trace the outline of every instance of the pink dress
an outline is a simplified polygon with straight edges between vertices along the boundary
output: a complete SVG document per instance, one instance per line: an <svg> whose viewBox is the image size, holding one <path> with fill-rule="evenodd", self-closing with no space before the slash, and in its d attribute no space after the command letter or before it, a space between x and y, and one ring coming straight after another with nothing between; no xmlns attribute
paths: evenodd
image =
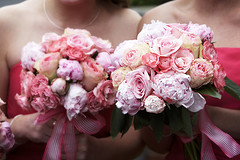
<svg viewBox="0 0 240 160"><path fill-rule="evenodd" d="M20 75L22 68L20 63L17 64L11 68L9 76L10 78L9 83L8 100L7 113L9 118L13 118L15 116L19 114L27 114L36 112L37 111L31 110L30 112L22 109L17 103L14 97L18 93L19 95L21 91L20 84ZM10 160L41 160L45 149L46 144L42 143L34 143L30 141L26 143L11 151L7 154L7 159ZM106 127L101 130L97 135L94 136L99 137L103 137L110 136L110 129L111 109L109 109L104 111L100 113L106 118L107 123Z"/></svg>
<svg viewBox="0 0 240 160"><path fill-rule="evenodd" d="M240 60L240 48L217 48L218 56L220 62L223 66L225 70L227 73L227 77L236 83L240 86L240 76L239 72ZM240 110L240 102L232 97L227 93L224 92L221 100L209 97L206 99L208 105L217 106L224 108L226 108ZM183 145L179 138L176 137L174 143L173 141L173 146L170 152L166 158L166 160L184 160L183 149ZM228 156L225 156L221 149L216 145L212 142L213 149L217 160L229 160ZM232 158L231 159L232 160L240 160L240 155L239 155ZM240 145L240 140L235 139L237 141Z"/></svg>

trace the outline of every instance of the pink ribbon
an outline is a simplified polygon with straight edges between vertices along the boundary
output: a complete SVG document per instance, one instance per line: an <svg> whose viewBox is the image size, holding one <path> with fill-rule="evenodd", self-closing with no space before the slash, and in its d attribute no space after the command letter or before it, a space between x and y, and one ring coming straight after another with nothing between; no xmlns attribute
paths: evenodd
<svg viewBox="0 0 240 160"><path fill-rule="evenodd" d="M240 145L228 134L224 132L215 126L210 119L205 109L205 107L203 110L199 111L198 116L198 122L199 130L201 131L202 135L202 142L201 159L204 160L216 160L216 158L215 156L212 148L211 141L218 145L227 157L231 158L235 156L240 154Z"/></svg>
<svg viewBox="0 0 240 160"><path fill-rule="evenodd" d="M100 115L89 115L85 116L80 114L75 117L70 121L68 119L65 112L64 108L60 107L57 108L59 109L51 110L49 111L44 114L40 114L36 119L33 124L43 124L45 123L52 118L56 116L58 116L58 118L52 132L52 134L50 138L47 143L43 157L43 160L60 160L61 156L62 146L66 154L66 158L69 160L75 160L76 158L77 146L77 142L74 129L76 128L79 132L86 134L95 134L99 132L105 125L106 123L104 118Z"/></svg>

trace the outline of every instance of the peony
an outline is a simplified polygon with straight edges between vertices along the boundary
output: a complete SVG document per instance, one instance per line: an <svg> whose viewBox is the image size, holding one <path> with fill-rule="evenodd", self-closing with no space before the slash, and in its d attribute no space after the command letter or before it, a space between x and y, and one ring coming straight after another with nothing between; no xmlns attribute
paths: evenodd
<svg viewBox="0 0 240 160"><path fill-rule="evenodd" d="M185 73L188 71L194 58L192 53L191 50L187 49L180 48L172 57L173 57L173 62L172 69L178 72Z"/></svg>
<svg viewBox="0 0 240 160"><path fill-rule="evenodd" d="M59 61L61 58L60 53L48 53L50 54L46 54L40 59L35 63L34 68L41 74L45 75L50 81L55 78L57 77L57 70Z"/></svg>
<svg viewBox="0 0 240 160"><path fill-rule="evenodd" d="M33 68L36 61L45 55L45 54L42 50L41 46L33 42L30 42L28 43L24 46L22 50L21 63L23 69L25 70L32 71L33 73L34 69L35 68Z"/></svg>
<svg viewBox="0 0 240 160"><path fill-rule="evenodd" d="M107 73L110 73L115 70L115 66L114 68L112 60L111 58L111 55L109 53L105 52L100 52L97 57L96 60L97 63L99 64L104 68Z"/></svg>
<svg viewBox="0 0 240 160"><path fill-rule="evenodd" d="M11 148L12 148L15 143L14 136L11 130L10 124L7 122L1 122L0 125L0 147L3 148L3 149L5 152L9 150Z"/></svg>
<svg viewBox="0 0 240 160"><path fill-rule="evenodd" d="M97 87L94 88L93 92L95 96L97 101L102 105L105 107L108 107L114 104L115 103L116 91L113 86L111 80L104 80L99 83L98 83Z"/></svg>
<svg viewBox="0 0 240 160"><path fill-rule="evenodd" d="M219 92L223 92L224 91L224 87L226 84L225 85L225 80L224 80L226 76L226 72L225 72L223 67L219 62L215 62L214 65L214 71L213 78L213 82L215 86Z"/></svg>
<svg viewBox="0 0 240 160"><path fill-rule="evenodd" d="M58 79L54 79L51 84L51 88L52 92L56 93L60 95L65 95L66 93L67 84L66 80L65 80L62 78L56 78Z"/></svg>
<svg viewBox="0 0 240 160"><path fill-rule="evenodd" d="M156 69L159 63L159 58L160 56L158 54L154 53L150 53L152 52L148 53L142 56L142 64L145 65L146 65L154 69L155 67Z"/></svg>
<svg viewBox="0 0 240 160"><path fill-rule="evenodd" d="M91 58L87 58L86 60L81 63L81 65L83 69L84 73L83 82L84 87L88 90L92 90L96 85L98 83L102 80L107 79L108 75L104 70L104 68L100 65L97 64L95 60Z"/></svg>
<svg viewBox="0 0 240 160"><path fill-rule="evenodd" d="M61 59L59 62L59 68L57 69L57 73L58 77L62 78L68 81L71 80L75 81L82 80L83 78L83 70L81 66L78 61L74 60Z"/></svg>
<svg viewBox="0 0 240 160"><path fill-rule="evenodd" d="M126 81L129 85L133 94L134 94L137 99L143 99L149 95L151 91L151 85L152 85L150 77L148 73L145 69L139 68L141 69L138 69L128 72L125 79Z"/></svg>
<svg viewBox="0 0 240 160"><path fill-rule="evenodd" d="M218 58L216 50L213 44L207 41L205 41L203 45L202 54L203 58L211 62L212 61L217 61Z"/></svg>
<svg viewBox="0 0 240 160"><path fill-rule="evenodd" d="M86 104L88 99L87 92L83 89L81 85L77 83L71 83L67 94L65 97L64 102L64 107L67 111L67 116L70 121L73 120L71 119L77 115L77 114L87 112L88 110Z"/></svg>
<svg viewBox="0 0 240 160"><path fill-rule="evenodd" d="M190 75L191 79L191 83L190 83L192 88L199 88L204 85L208 84L212 79L213 78L213 74L214 70L213 69L213 65L205 59L199 58L193 61L188 74Z"/></svg>
<svg viewBox="0 0 240 160"><path fill-rule="evenodd" d="M123 64L131 68L132 69L134 69L141 65L142 65L142 56L145 55L145 54L150 52L149 46L147 44L143 43L140 43L136 44L130 48L125 49L122 59Z"/></svg>
<svg viewBox="0 0 240 160"><path fill-rule="evenodd" d="M166 105L163 99L162 99L155 95L149 95L144 101L144 108L145 108L147 112L153 113L157 113L155 114L163 112L164 109Z"/></svg>
<svg viewBox="0 0 240 160"><path fill-rule="evenodd" d="M172 36L167 36L169 37L160 37L156 38L153 42L153 45L151 49L151 52L155 53L162 57L168 57L174 53L179 49L182 44L182 40L180 39L178 39Z"/></svg>
<svg viewBox="0 0 240 160"><path fill-rule="evenodd" d="M131 69L127 67L122 67L114 71L111 75L112 82L115 89L117 90L119 85L124 81L127 73L131 71Z"/></svg>
<svg viewBox="0 0 240 160"><path fill-rule="evenodd" d="M200 48L200 44L201 46L202 42L199 36L198 36L194 34L188 33L184 33L181 37L183 40L182 46L181 47L183 48L190 49L194 57L194 58L198 58L199 56Z"/></svg>
<svg viewBox="0 0 240 160"><path fill-rule="evenodd" d="M118 89L117 95L116 96L117 100L116 107L122 109L122 113L124 114L128 114L127 113L133 116L134 115L140 110L141 110L143 105L141 100L137 99L132 91L132 90L129 85L126 81L123 81L120 85Z"/></svg>
<svg viewBox="0 0 240 160"><path fill-rule="evenodd" d="M31 90L31 95L34 96L38 96L42 89L44 89L47 85L48 87L48 81L47 77L43 76L45 75L38 74L32 81Z"/></svg>

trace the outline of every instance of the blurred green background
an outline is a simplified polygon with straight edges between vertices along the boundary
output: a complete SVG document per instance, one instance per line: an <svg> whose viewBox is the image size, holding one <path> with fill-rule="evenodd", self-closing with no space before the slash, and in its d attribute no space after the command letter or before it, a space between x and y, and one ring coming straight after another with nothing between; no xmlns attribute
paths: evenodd
<svg viewBox="0 0 240 160"><path fill-rule="evenodd" d="M152 6L159 5L166 2L170 1L171 0L130 0L130 6L146 6L151 5Z"/></svg>

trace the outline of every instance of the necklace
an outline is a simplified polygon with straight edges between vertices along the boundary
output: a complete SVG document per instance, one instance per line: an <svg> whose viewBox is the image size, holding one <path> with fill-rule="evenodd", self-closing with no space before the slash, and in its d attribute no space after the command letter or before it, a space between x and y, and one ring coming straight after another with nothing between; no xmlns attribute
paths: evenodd
<svg viewBox="0 0 240 160"><path fill-rule="evenodd" d="M44 0L43 3L43 7L44 13L47 19L52 25L61 30L62 30L66 29L56 24L49 16L46 9L46 0ZM81 28L83 29L93 24L98 17L100 12L100 7L99 7L97 12L95 16L93 18L89 23L82 27Z"/></svg>

